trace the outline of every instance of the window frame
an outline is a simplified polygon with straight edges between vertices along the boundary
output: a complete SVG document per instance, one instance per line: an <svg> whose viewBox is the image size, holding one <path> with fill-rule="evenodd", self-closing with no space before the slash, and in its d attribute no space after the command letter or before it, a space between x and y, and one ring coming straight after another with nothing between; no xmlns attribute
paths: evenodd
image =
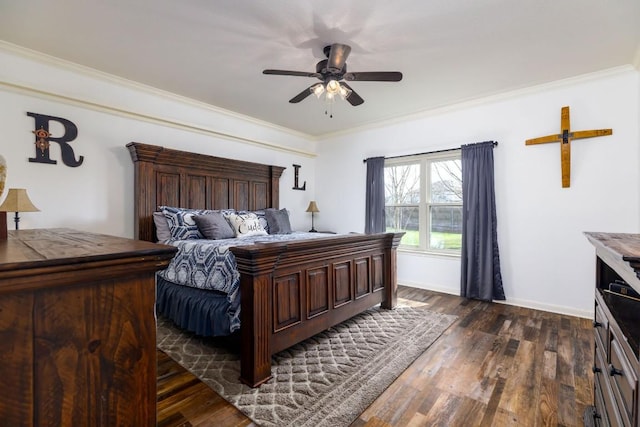
<svg viewBox="0 0 640 427"><path fill-rule="evenodd" d="M419 241L418 246L412 245L400 244L398 250L403 251L459 257L461 254L461 249L440 249L430 247L432 230L430 213L432 208L442 206L446 207L457 206L463 209L463 202L431 202L431 189L432 180L430 170L432 163L449 160L461 160L461 149L456 149L425 154L385 159L385 168L394 166L413 165L419 165L420 180L419 185L420 200L417 205L413 204L397 205L398 204L387 205L385 202L385 211L387 207L418 207L418 221Z"/></svg>

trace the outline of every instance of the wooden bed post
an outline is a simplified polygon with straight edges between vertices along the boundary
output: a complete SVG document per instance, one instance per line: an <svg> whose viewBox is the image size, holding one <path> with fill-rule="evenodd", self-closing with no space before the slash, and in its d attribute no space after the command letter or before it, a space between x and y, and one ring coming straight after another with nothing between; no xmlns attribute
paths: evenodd
<svg viewBox="0 0 640 427"><path fill-rule="evenodd" d="M396 307L397 303L397 248L399 245L401 239L405 233L395 233L389 234L388 247L389 248L387 261L388 265L385 270L387 275L384 282L390 284L384 288L384 298L380 306L385 309L392 309Z"/></svg>
<svg viewBox="0 0 640 427"><path fill-rule="evenodd" d="M246 247L233 247L232 251L236 257L237 266L240 274L241 310L241 368L240 381L252 387L257 387L271 378L271 357L272 353L271 340L272 332L271 288L274 268L280 255L285 250L285 246L274 245L270 248L259 252L250 250Z"/></svg>
<svg viewBox="0 0 640 427"><path fill-rule="evenodd" d="M154 163L158 155L162 151L162 147L153 146L135 143L127 144L134 166L134 181L135 185L134 198L134 216L135 220L134 227L134 238L147 241L155 241L155 229L153 222L152 214L156 209L156 175L154 171Z"/></svg>

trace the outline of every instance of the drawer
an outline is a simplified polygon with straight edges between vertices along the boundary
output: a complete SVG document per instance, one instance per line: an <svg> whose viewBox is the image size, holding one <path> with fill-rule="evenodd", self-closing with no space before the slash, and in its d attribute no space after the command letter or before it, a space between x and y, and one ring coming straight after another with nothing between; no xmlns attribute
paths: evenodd
<svg viewBox="0 0 640 427"><path fill-rule="evenodd" d="M595 425L608 426L610 425L607 413L607 407L603 395L601 382L609 380L606 378L607 372L598 348L596 348L596 354L595 354L593 371L594 375L594 399L595 415L594 419Z"/></svg>
<svg viewBox="0 0 640 427"><path fill-rule="evenodd" d="M610 426L607 413L604 399L601 388L600 379L594 377L594 383L595 387L594 392L594 396L595 414L594 421L596 426L603 426L607 427Z"/></svg>
<svg viewBox="0 0 640 427"><path fill-rule="evenodd" d="M596 334L604 345L603 350L605 355L608 355L609 351L609 322L608 317L605 310L605 304L599 292L600 291L596 291L595 306L595 311L593 324ZM604 360L608 360L606 356Z"/></svg>
<svg viewBox="0 0 640 427"><path fill-rule="evenodd" d="M618 402L619 409L626 425L632 425L637 415L635 412L637 393L637 378L621 346L626 345L626 343L620 340L616 333L612 333L610 357L610 362L608 366L608 372L614 395Z"/></svg>
<svg viewBox="0 0 640 427"><path fill-rule="evenodd" d="M612 388L611 379L609 375L607 365L598 352L596 352L595 365L594 383L596 391L596 405L597 411L601 416L602 425L608 425L616 427L621 426L625 426L620 411L616 402ZM597 397L599 392L601 400L601 410L598 406ZM600 368L600 372L596 371Z"/></svg>
<svg viewBox="0 0 640 427"><path fill-rule="evenodd" d="M596 333L594 335L595 353L599 354L603 361L609 361L608 352L608 342L603 342L601 338L600 334ZM601 371L606 372L607 364L600 366L603 370Z"/></svg>

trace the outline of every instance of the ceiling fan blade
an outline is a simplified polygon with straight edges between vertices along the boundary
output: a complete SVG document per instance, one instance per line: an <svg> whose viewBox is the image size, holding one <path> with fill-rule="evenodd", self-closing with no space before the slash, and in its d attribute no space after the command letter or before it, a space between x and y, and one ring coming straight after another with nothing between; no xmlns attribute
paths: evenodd
<svg viewBox="0 0 640 427"><path fill-rule="evenodd" d="M339 83L352 92L347 96L346 100L353 106L361 105L364 101L349 85L343 82Z"/></svg>
<svg viewBox="0 0 640 427"><path fill-rule="evenodd" d="M298 71L267 69L263 70L263 74L272 75L295 76L307 77L311 77L322 78L321 74L317 73L302 72Z"/></svg>
<svg viewBox="0 0 640 427"><path fill-rule="evenodd" d="M307 97L312 94L311 88L316 85L313 85L308 88L304 90L294 97L288 101L291 103L298 103L303 100Z"/></svg>
<svg viewBox="0 0 640 427"><path fill-rule="evenodd" d="M349 45L335 43L331 45L329 54L328 58L327 69L332 72L340 72L344 66L351 49Z"/></svg>
<svg viewBox="0 0 640 427"><path fill-rule="evenodd" d="M401 81L403 76L401 72L351 72L344 74L343 79L349 81L383 81L396 82Z"/></svg>

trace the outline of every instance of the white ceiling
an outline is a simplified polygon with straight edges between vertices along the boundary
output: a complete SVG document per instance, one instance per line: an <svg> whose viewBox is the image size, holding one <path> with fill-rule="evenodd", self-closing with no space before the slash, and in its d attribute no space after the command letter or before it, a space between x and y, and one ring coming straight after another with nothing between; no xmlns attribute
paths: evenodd
<svg viewBox="0 0 640 427"><path fill-rule="evenodd" d="M622 65L640 63L640 0L363 0L359 1L243 0L0 0L0 39L24 47L220 107L238 113L311 135L318 136L392 119L464 101ZM317 80L305 77L268 76L260 73L267 68L315 72L315 63L324 58L323 46L340 42L353 47L347 62L350 71L401 71L404 75L402 82L350 82L351 86L366 102L356 108L341 100L334 105L333 118L326 117L324 104L312 96L295 105L287 101Z"/></svg>

